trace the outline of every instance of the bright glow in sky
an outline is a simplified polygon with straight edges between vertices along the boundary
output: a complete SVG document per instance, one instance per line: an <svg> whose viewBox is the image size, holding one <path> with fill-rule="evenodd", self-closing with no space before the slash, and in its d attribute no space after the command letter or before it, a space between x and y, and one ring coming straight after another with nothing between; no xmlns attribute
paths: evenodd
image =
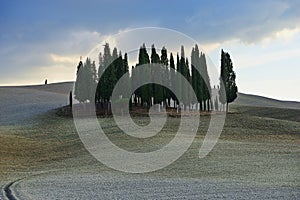
<svg viewBox="0 0 300 200"><path fill-rule="evenodd" d="M96 45L103 41L110 41L112 35L129 29L141 27L163 27L179 31L195 39L206 52L216 66L220 66L220 54L221 48L230 53L237 76L237 82L240 92L255 94L285 100L295 100L300 101L300 66L300 0L231 1L212 1L208 0L180 1L172 1L172 4L167 1L113 1L38 1L9 1L1 2L0 9L0 57L1 61L0 70L0 85L42 84L47 77L48 82L70 81L75 79L76 68L80 55L85 55ZM187 50L186 55L191 54Z"/></svg>

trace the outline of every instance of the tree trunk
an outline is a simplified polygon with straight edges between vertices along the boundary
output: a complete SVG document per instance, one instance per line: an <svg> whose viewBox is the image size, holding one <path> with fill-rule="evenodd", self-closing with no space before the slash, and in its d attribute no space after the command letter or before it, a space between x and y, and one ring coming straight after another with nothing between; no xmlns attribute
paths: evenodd
<svg viewBox="0 0 300 200"><path fill-rule="evenodd" d="M210 100L208 98L207 103L207 111L210 111Z"/></svg>
<svg viewBox="0 0 300 200"><path fill-rule="evenodd" d="M228 105L229 105L227 101L226 106L226 113L228 113Z"/></svg>

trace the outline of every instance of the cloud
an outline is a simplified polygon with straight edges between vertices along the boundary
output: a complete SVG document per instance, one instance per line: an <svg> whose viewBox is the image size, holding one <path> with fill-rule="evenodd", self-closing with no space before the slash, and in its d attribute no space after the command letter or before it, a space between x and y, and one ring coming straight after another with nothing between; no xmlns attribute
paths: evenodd
<svg viewBox="0 0 300 200"><path fill-rule="evenodd" d="M186 17L187 30L192 31L200 42L220 42L237 39L245 43L256 43L261 41L265 38L275 34L281 31L294 29L300 27L300 1L272 1L266 0L268 1L247 2L243 1L219 5L209 4L198 9L196 9L195 13L190 16Z"/></svg>
<svg viewBox="0 0 300 200"><path fill-rule="evenodd" d="M24 83L32 82L33 83L38 83L46 77L52 77L56 80L74 80L74 75L77 64L81 55L85 55L91 48L101 40L100 32L81 30L76 31L73 30L69 31L65 31L56 35L57 37L41 42L41 41L29 43L12 43L11 46L1 47L0 56L1 59L4 64L0 66L2 72L0 75L0 85L10 85L17 82L17 83L22 84L22 79Z"/></svg>
<svg viewBox="0 0 300 200"><path fill-rule="evenodd" d="M65 64L69 63L74 64L74 61L79 60L77 59L81 56L78 55L74 55L64 56L52 53L50 53L50 56L53 62L56 63L65 63Z"/></svg>
<svg viewBox="0 0 300 200"><path fill-rule="evenodd" d="M287 42L293 41L291 40L300 33L300 27L296 27L298 28L289 29L291 28L285 28L276 32L275 32L268 36L262 39L262 43L267 44L265 43L269 43L275 40L281 40Z"/></svg>

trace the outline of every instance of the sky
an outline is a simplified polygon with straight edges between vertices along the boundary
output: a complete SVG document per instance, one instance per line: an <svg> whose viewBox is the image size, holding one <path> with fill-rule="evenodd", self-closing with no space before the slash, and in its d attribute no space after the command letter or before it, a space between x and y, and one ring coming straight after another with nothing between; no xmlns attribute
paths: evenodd
<svg viewBox="0 0 300 200"><path fill-rule="evenodd" d="M231 55L234 69L237 75L237 84L240 92L259 95L278 99L300 101L300 0L264 0L242 1L235 0L223 1L198 0L192 1L145 1L141 0L123 1L119 0L87 1L68 0L36 1L0 1L0 85L17 85L42 84L46 78L50 82L75 81L76 67L80 57L86 55L97 45L109 40L116 34L121 34L132 29L147 27L158 27L178 31L194 39L218 69L220 65L220 53L222 48Z"/></svg>

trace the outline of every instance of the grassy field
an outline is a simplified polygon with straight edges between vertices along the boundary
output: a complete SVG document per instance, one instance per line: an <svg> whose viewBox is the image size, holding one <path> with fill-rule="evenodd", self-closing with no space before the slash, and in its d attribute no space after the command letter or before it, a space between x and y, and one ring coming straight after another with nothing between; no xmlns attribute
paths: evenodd
<svg viewBox="0 0 300 200"><path fill-rule="evenodd" d="M230 112L227 116L224 128L217 144L207 157L199 160L198 153L208 126L210 115L205 115L200 117L201 122L195 140L187 152L175 162L165 168L154 172L138 175L131 175L115 171L100 163L87 152L78 136L72 118L57 116L55 109L29 116L20 123L0 123L0 139L1 143L0 154L0 186L23 177L27 180L17 186L16 190L29 193L39 191L38 198L56 197L46 192L57 191L55 195L62 197L66 195L65 191L72 191L78 195L76 188L87 190L94 181L98 183L102 192L114 192L108 198L118 193L120 197L130 190L144 186L149 189L148 196L156 193L161 195L152 198L160 197L169 192L177 197L178 193L187 195L181 197L198 197L199 191L205 190L208 197L219 198L231 198L232 193L239 192L241 199L245 194L256 193L260 198L281 199L300 198L300 125L299 110L279 108L255 107L235 104L230 106ZM147 139L136 139L122 133L112 118L102 118L98 119L106 134L115 144L127 150L136 152L156 150L169 142L175 136L180 118L169 117L163 130L155 136ZM134 116L134 121L139 124L144 125L149 122L149 118L140 116ZM42 174L54 172L51 176L35 179L35 174ZM51 88L44 94L38 97L49 99ZM93 194L97 196L100 190L96 189ZM131 194L137 194L140 192L135 190ZM188 191L194 196L187 196ZM51 188L58 184L58 188ZM220 192L213 192L216 188ZM157 187L164 189L158 191ZM218 194L222 196L210 196ZM135 185L140 182L140 186ZM69 188L64 187L69 184ZM132 198L137 196L127 196ZM60 100L63 96L59 95ZM232 192L226 195L228 191Z"/></svg>
<svg viewBox="0 0 300 200"><path fill-rule="evenodd" d="M200 160L197 155L207 127L210 116L201 116L201 124L194 142L190 149L177 161L166 168L154 173L167 176L192 177L216 176L223 177L237 177L243 179L253 179L255 174L260 178L268 174L276 182L299 184L299 179L300 128L300 123L295 114L291 115L291 120L283 114L284 111L288 113L292 111L280 109L279 115L274 115L276 109L264 109L264 113L252 111L256 108L234 106L232 113L227 115L225 126L219 142L207 158ZM97 162L87 153L77 135L72 119L57 116L54 111L33 118L31 124L19 126L0 126L1 149L0 154L1 158L0 169L1 178L7 178L11 175L56 167L63 168L93 164L101 166L100 169L110 170ZM158 135L149 139L134 139L122 133L111 118L100 118L99 121L108 137L116 144L121 147L133 151L137 151L142 148L151 151L164 145L172 139L179 123L179 118L169 118L165 127ZM149 119L145 117L135 119L138 123L143 124L147 123ZM283 180L282 176L286 176Z"/></svg>

